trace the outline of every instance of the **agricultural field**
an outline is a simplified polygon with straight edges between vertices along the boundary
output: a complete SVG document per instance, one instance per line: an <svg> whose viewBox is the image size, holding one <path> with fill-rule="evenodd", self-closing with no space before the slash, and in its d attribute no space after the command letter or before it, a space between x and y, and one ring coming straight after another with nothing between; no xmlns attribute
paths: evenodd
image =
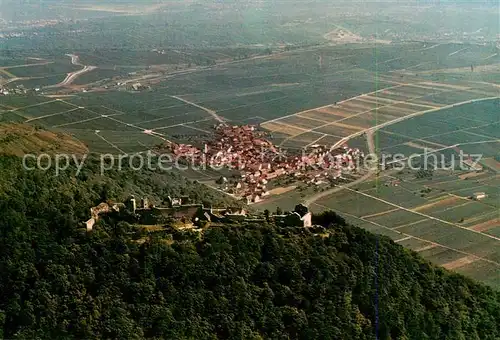
<svg viewBox="0 0 500 340"><path fill-rule="evenodd" d="M149 90L136 93L115 90L95 93L80 93L39 105L37 99L19 99L19 103L8 103L17 99L1 98L0 103L6 112L3 116L31 122L55 129L69 130L92 147L128 151L126 144L130 144L130 150L147 150L153 143L168 139L190 140L207 134L216 121L211 112L225 120L236 123L256 123L273 134L276 143L293 148L300 148L317 143L334 145L351 138L358 147L367 147L362 135L376 126L375 144L383 152L421 152L426 148L447 150L455 144L468 143L460 148L468 152L485 149L489 158L496 156L498 134L496 130L498 101L481 100L498 95L498 88L487 82L432 80L425 74L410 73L411 65L423 64L431 70L431 60L439 60L439 70L468 68L475 55L484 67L497 63L497 56L482 60L492 47L472 45L408 43L410 44L318 46L308 50L293 50L246 60L231 60L240 53L250 51L215 48L205 50L209 55L223 54L231 61L217 66L172 75ZM144 64L185 61L187 50L169 50L162 54L154 51L136 53L132 51L107 49L98 53L82 50L78 52L82 63L113 67L112 69L98 68L75 79L77 85L114 77L117 73L133 71ZM60 80L56 74L70 72L82 67L71 64L70 57L39 60L21 67L5 64L2 70L17 77L31 76L35 79L17 80L42 85L46 79ZM113 142L107 137L116 131L145 135L140 139L134 138ZM478 102L466 104L470 99ZM19 61L28 59L24 55Z"/></svg>
<svg viewBox="0 0 500 340"><path fill-rule="evenodd" d="M484 100L478 99L478 101L450 108L415 117L382 129L378 133L378 145L382 152L394 154L401 153L408 155L410 153L423 153L425 149L441 158L449 160L451 155L458 156L461 152L466 155L481 155L485 160L499 155L500 143L498 112L500 100L496 99ZM490 161L490 165L495 167L495 163Z"/></svg>
<svg viewBox="0 0 500 340"><path fill-rule="evenodd" d="M21 85L29 89L54 85L64 80L68 73L79 70L83 67L72 64L71 59L63 54L56 56L48 56L44 54L34 54L31 56L27 56L26 53L15 55L5 55L5 52L0 58L0 86L7 85L9 89Z"/></svg>
<svg viewBox="0 0 500 340"><path fill-rule="evenodd" d="M57 74L59 75L54 75L42 77L30 77L12 81L8 83L11 86L23 86L28 89L41 88L51 86L57 84L61 82L66 78L66 74Z"/></svg>
<svg viewBox="0 0 500 340"><path fill-rule="evenodd" d="M10 73L16 77L22 78L39 77L44 77L49 76L66 74L80 69L81 67L71 64L70 58L65 58L68 60L63 60L43 62L39 64L31 64L11 66L2 68L2 70L6 71Z"/></svg>
<svg viewBox="0 0 500 340"><path fill-rule="evenodd" d="M76 78L73 84L78 85L84 85L91 84L96 82L100 82L109 81L114 78L119 77L125 77L130 73L135 71L135 68L101 68L97 67L97 68L89 72L83 74Z"/></svg>
<svg viewBox="0 0 500 340"><path fill-rule="evenodd" d="M348 221L374 232L390 237L396 242L417 252L429 260L450 269L476 278L496 287L500 287L500 239L499 235L500 225L500 194L498 190L500 179L496 173L487 170L479 172L447 171L438 171L430 178L418 178L412 169L384 174L375 180L357 185L316 201L312 206L313 211L319 211L330 208L346 216ZM471 198L475 192L483 192L488 196L480 201Z"/></svg>
<svg viewBox="0 0 500 340"><path fill-rule="evenodd" d="M41 96L0 98L3 119L12 119L70 132L95 151L140 152L166 140L195 141L211 133L211 127L218 122L212 112L228 122L258 124L272 134L274 142L288 148L300 148L318 143L336 145L349 138L356 147L367 148L366 140L363 136L368 129L377 128L373 141L379 151L386 152L420 153L427 149L444 149L443 153L452 154L460 151L450 146L466 143L459 149L471 153L480 149L486 151L486 159L496 156L498 148L497 113L498 100L482 100L498 94L498 88L487 82L478 83L467 80L435 81L425 75L411 73L409 64L431 65L430 61L439 59L439 70L470 67L471 58L486 55L489 47L472 45L408 43L409 44L319 46L306 50L293 50L246 60L234 60L207 68L171 75L148 90L139 92L109 90L58 97L56 89L50 98ZM80 49L80 63L113 66L112 70L98 68L75 79L76 85L97 81L103 77L112 78L118 73L137 70L138 65L161 62L187 51L133 53L129 51L108 49L95 54ZM73 65L69 57L51 59L47 58L19 68L5 63L4 72L22 72L14 76L28 76L30 68L37 77L20 81L41 84L47 79L61 80L45 72L69 72L82 67ZM214 48L204 50L211 55L224 54L230 59L249 50L241 49L237 52L227 48ZM482 62L483 66L496 65L496 56ZM122 134L130 133L131 138L117 139ZM470 99L478 102L455 106ZM18 62L29 60L24 55Z"/></svg>
<svg viewBox="0 0 500 340"><path fill-rule="evenodd" d="M498 98L498 89L495 83L458 80L452 78L436 80L418 73L408 72L408 68L394 68L386 70L380 67L381 61L368 61L370 49L356 49L356 56L347 61L337 57L332 63L356 63L357 58L367 58L361 62L366 67L362 70L356 69L356 74L368 77L373 65L377 66L378 74L372 74L373 85L372 89L346 99L339 100L329 105L314 108L272 119L261 124L266 129L286 135L284 145L293 144L305 147L317 142L302 138L303 134L316 133L328 138L335 143L343 139L351 139L361 135L368 129L380 129L380 139L390 139L389 143L379 143L380 149L393 148L397 145L410 147L412 151L428 148L446 148L446 143L441 144L438 140L441 133L452 134L459 128L470 128L463 142L470 143L469 149L474 149L475 143L485 140L482 135L477 135L475 128L489 128L486 123L494 124L498 122L494 109L498 102L487 103L489 99ZM420 46L413 46L404 50L404 56L396 59L410 60L414 58L435 59L438 55L442 69L455 68L457 63L462 63L462 68L457 68L463 73L474 73L464 67L467 61L474 56L478 57L492 51L485 47L440 44L432 48ZM401 55L401 46L377 48L377 58L387 60L381 64L386 65L393 63L392 55ZM394 130L402 126L414 126L417 122L420 128L411 132ZM476 118L466 112L475 104L481 112ZM496 60L494 56L483 63L492 63ZM472 126L468 123L481 122L486 124ZM449 117L453 117L454 124L448 125ZM430 138L425 141L420 140L422 135ZM397 144L392 141L396 137L400 140ZM353 74L353 69L344 74ZM428 119L432 119L427 123L423 121ZM322 60L324 68L325 56ZM478 68L486 68L487 64ZM492 149L496 147L493 142ZM339 48L337 53L343 50Z"/></svg>

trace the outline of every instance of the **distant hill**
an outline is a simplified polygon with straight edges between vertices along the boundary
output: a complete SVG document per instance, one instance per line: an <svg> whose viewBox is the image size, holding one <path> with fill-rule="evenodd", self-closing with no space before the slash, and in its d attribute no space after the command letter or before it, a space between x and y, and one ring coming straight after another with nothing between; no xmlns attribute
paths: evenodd
<svg viewBox="0 0 500 340"><path fill-rule="evenodd" d="M27 153L35 153L33 154L47 153L51 154L56 153L61 153L81 155L87 153L88 149L85 144L76 140L68 134L51 132L31 125L24 124L0 123L0 153L21 156Z"/></svg>

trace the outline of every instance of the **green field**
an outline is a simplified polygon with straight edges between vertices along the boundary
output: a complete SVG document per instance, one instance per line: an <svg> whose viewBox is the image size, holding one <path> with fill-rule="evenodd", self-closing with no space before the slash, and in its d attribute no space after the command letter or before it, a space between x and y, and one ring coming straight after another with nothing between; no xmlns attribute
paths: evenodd
<svg viewBox="0 0 500 340"><path fill-rule="evenodd" d="M406 145L412 142L429 149L437 149L442 150L435 153L440 161L442 157L449 161L453 154L458 164L459 149L465 154L481 154L484 158L498 156L500 143L498 132L498 111L500 100L494 99L463 105L411 118L383 129L377 133L377 142L379 147L383 152L391 154L402 153L406 155L415 154L423 154L425 150Z"/></svg>
<svg viewBox="0 0 500 340"><path fill-rule="evenodd" d="M21 85L29 89L40 88L57 84L61 82L66 78L66 74L52 75L51 76L39 77L29 79L17 80L8 84L13 86Z"/></svg>
<svg viewBox="0 0 500 340"><path fill-rule="evenodd" d="M83 67L75 65L72 65L68 56L67 60L58 60L42 65L34 65L19 67L21 66L14 66L6 68L5 69L17 77L44 77L48 76L61 75L81 69Z"/></svg>
<svg viewBox="0 0 500 340"><path fill-rule="evenodd" d="M466 179L459 178L464 172L437 171L432 178L418 179L415 172L405 170L389 177L383 175L375 181L366 182L354 187L355 190L344 190L317 201L311 208L315 211L319 211L330 208L344 215L348 221L374 232L391 237L395 241L418 252L423 256L435 263L451 267L461 273L473 272L476 278L495 286L500 286L500 278L495 271L491 271L492 266L500 267L500 248L499 227L492 227L483 231L473 231L472 227L498 218L499 199L498 192L499 180L494 173L488 172ZM480 201L473 201L468 198L473 192L485 191L489 197ZM385 186L396 178L400 181L398 186Z"/></svg>
<svg viewBox="0 0 500 340"><path fill-rule="evenodd" d="M163 54L109 48L93 52L83 49L77 50L83 63L113 66L112 68L99 68L76 79L76 84L83 84L125 73L149 64L185 61L185 54L225 55L230 62L208 68L172 75L149 90L138 93L123 91L111 91L96 93L81 93L63 100L71 105L84 108L66 113L71 107L55 102L33 107L41 98L36 96L21 98L0 97L0 106L19 110L4 113L3 118L29 119L48 128L69 129L78 138L89 144L91 149L109 148L108 137L115 131L143 134L145 130L154 130L173 140L180 136L192 138L206 133L214 123L209 114L202 109L173 98L177 96L201 106L234 123L258 123L326 105L384 88L393 87L399 81L413 83L429 81L424 73L420 78L399 71L418 64L431 65L431 61L439 59L439 69L469 67L473 58L479 60L490 51L488 46L441 44L430 49L425 43L407 43L324 46L320 45L309 48L277 53L247 60L231 60L239 54L249 52L241 48L217 47L194 51L169 49ZM459 143L463 152L485 151L487 156L497 155L497 101L480 102L442 110L406 120L383 129L376 134L376 145L384 152L418 153L423 151L410 143L416 140L424 147L449 146ZM5 69L17 76L42 77L21 82L39 85L60 81L54 73L64 73L80 68L70 64L70 58L61 55L48 60L51 64ZM445 86L465 86L453 80L450 85L437 85L451 92L438 94L433 99L444 104L481 97L480 93L452 89ZM380 94L380 98L406 100L432 92L425 87L409 87L393 89L394 94ZM111 143L116 145L123 143L132 150L150 147L162 138L146 136L139 142L133 138ZM321 134L306 133L295 139L287 139L285 147L301 147L322 136ZM289 122L304 129L311 129L322 123L292 116ZM333 132L341 133L342 127L318 130L326 134L324 141L334 144L338 139ZM489 85L467 83L469 87L485 93L493 88ZM356 117L345 124L361 124L365 118ZM353 140L353 146L365 146L364 140ZM92 133L98 129L104 138L95 139ZM440 152L448 156L457 150L448 149ZM276 132L276 141L287 137ZM411 108L406 104L398 104L404 110ZM497 59L491 58L486 63L495 64ZM16 56L19 63L27 58ZM353 106L353 115L360 108ZM376 117L369 125L378 123ZM455 54L460 48L466 51ZM353 105L346 103L346 109Z"/></svg>

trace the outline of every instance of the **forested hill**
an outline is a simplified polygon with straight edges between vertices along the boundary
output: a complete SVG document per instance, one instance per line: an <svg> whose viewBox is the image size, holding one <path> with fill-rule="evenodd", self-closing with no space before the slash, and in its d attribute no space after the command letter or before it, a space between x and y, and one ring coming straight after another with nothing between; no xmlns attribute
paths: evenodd
<svg viewBox="0 0 500 340"><path fill-rule="evenodd" d="M119 186L150 188L142 190L178 190L154 185L154 174L111 173L107 179L101 179L88 170L79 178L19 170L18 159L0 156L0 339L142 339L377 339L424 339L500 339L500 294L471 280L436 267L389 240L348 225L331 211L315 217L315 222L327 229L281 229L271 224L229 225L209 228L200 233L170 229L147 235L144 244L133 240L132 226L109 219L89 235L77 231L76 224L91 204L107 196L118 196L127 190ZM177 182L193 189L196 184Z"/></svg>

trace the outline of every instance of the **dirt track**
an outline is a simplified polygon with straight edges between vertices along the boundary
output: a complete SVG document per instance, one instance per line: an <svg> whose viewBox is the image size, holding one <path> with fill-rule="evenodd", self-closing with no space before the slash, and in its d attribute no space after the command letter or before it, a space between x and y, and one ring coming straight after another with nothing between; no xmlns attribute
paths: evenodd
<svg viewBox="0 0 500 340"><path fill-rule="evenodd" d="M211 115L212 116L219 122L225 124L225 122L223 118L218 115L217 115L216 111L209 109L205 107L201 106L197 104L184 99L177 96L170 96L173 98L181 101L185 103L201 109L205 111Z"/></svg>

